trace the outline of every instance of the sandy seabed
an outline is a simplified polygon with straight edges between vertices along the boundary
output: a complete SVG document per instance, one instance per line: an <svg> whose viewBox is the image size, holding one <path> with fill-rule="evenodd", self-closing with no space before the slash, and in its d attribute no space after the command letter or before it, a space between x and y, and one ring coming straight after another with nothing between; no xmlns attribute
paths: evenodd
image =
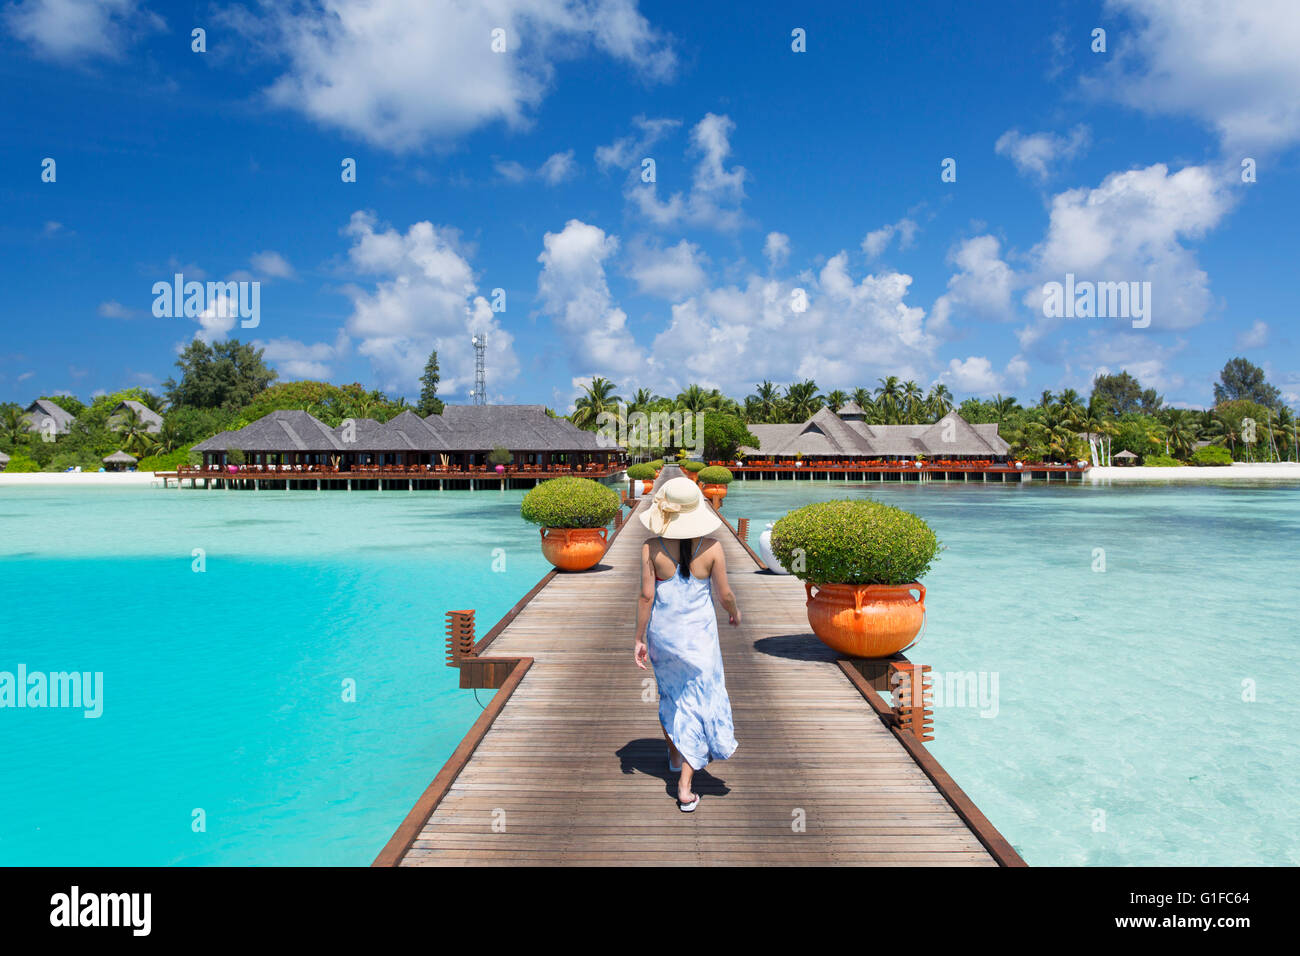
<svg viewBox="0 0 1300 956"><path fill-rule="evenodd" d="M1159 467L1130 466L1094 467L1084 474L1087 481L1096 483L1196 481L1300 481L1300 463L1235 463L1230 466L1207 467L1203 466Z"/></svg>

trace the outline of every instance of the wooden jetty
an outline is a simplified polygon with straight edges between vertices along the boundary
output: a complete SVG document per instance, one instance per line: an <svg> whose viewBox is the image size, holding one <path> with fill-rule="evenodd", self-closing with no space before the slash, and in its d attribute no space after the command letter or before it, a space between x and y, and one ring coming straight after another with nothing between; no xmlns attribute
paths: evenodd
<svg viewBox="0 0 1300 956"><path fill-rule="evenodd" d="M600 565L583 574L550 573L480 640L474 641L472 611L450 614L448 662L460 668L461 686L498 688L478 720L375 860L374 866L475 865L873 865L1022 866L1024 861L927 752L921 669L900 656L891 663L843 661L809 632L801 581L768 573L729 523L718 531L744 621L734 628L721 611L719 632L739 748L733 757L696 774L693 789L702 796L698 812L683 815L676 806L676 776L668 773L653 676L635 667L632 653L644 526L630 517L620 524ZM918 679L897 709L877 691L888 686L891 672ZM669 466L659 482L678 472Z"/></svg>

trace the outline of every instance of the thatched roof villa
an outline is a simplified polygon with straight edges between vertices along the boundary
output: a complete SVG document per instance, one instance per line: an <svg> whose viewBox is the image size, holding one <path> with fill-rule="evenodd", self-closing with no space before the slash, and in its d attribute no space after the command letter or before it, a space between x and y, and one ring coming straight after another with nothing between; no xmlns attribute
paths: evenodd
<svg viewBox="0 0 1300 956"><path fill-rule="evenodd" d="M72 423L76 421L76 417L54 402L44 399L38 399L26 408L25 412L28 417L28 432L42 432L50 429L52 434L68 434ZM54 427L47 426L45 422L52 422Z"/></svg>
<svg viewBox="0 0 1300 956"><path fill-rule="evenodd" d="M973 425L953 410L935 423L894 425L866 424L861 407L851 401L836 414L825 406L804 423L786 424L752 424L747 427L760 441L759 449L745 448L746 453L768 459L788 459L797 456L817 460L847 459L854 460L936 458L950 460L974 460L1003 461L1010 455L1010 445L999 436L997 424Z"/></svg>
<svg viewBox="0 0 1300 956"><path fill-rule="evenodd" d="M122 400L111 412L109 418L110 423L120 428L126 412L134 412L144 424L146 432L150 434L155 434L159 432L163 424L162 417L142 403L135 400ZM118 421L114 421L116 417Z"/></svg>
<svg viewBox="0 0 1300 956"><path fill-rule="evenodd" d="M595 433L578 428L565 419L550 417L542 405L487 405L483 406L445 406L443 413L422 418L409 409L384 424L371 419L351 420L333 429L301 409L275 411L237 431L220 433L194 446L208 466L225 465L228 451L240 450L249 464L332 465L346 471L356 466L393 466L410 468L444 465L455 469L487 465L487 455L499 445L511 452L514 465L545 468L594 462L606 464L623 460L624 449L600 445Z"/></svg>

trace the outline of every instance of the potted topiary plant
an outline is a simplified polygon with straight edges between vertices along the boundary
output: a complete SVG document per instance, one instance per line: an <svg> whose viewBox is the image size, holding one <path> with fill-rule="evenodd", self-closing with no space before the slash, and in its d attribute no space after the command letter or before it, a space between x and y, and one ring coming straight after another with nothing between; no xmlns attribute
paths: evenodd
<svg viewBox="0 0 1300 956"><path fill-rule="evenodd" d="M852 657L881 658L901 652L914 642L924 623L926 590L919 580L930 568L941 546L934 533L921 517L874 501L837 500L811 504L790 512L774 524L770 547L781 564L805 583L808 619L815 635L831 648Z"/></svg>
<svg viewBox="0 0 1300 956"><path fill-rule="evenodd" d="M502 446L498 445L488 454L488 463L492 465L497 474L504 474L505 468L512 460L512 456L509 450Z"/></svg>
<svg viewBox="0 0 1300 956"><path fill-rule="evenodd" d="M722 500L728 492L728 486L734 478L730 470L722 466L708 466L699 471L697 478L703 494L710 499L716 509L720 508Z"/></svg>
<svg viewBox="0 0 1300 956"><path fill-rule="evenodd" d="M594 480L574 477L559 477L542 482L526 494L521 505L521 517L540 526L542 550L548 561L561 570L580 571L594 566L604 554L608 538L607 526L621 507L618 496L609 488Z"/></svg>
<svg viewBox="0 0 1300 956"><path fill-rule="evenodd" d="M686 460L680 463L685 476L699 484L699 473L706 468L705 462L690 460Z"/></svg>
<svg viewBox="0 0 1300 956"><path fill-rule="evenodd" d="M655 470L649 464L641 463L629 466L626 471L629 481L629 495L634 498L640 498L655 478Z"/></svg>

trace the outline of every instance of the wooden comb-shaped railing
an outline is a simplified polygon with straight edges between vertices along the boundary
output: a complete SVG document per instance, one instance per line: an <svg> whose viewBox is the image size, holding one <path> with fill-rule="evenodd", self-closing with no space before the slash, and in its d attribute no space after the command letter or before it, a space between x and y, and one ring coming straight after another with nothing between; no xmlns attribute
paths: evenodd
<svg viewBox="0 0 1300 956"><path fill-rule="evenodd" d="M457 610L446 612L446 665L459 668L459 685L462 689L479 688L493 689L500 688L519 662L519 658L498 658L480 657L475 637L475 610Z"/></svg>
<svg viewBox="0 0 1300 956"><path fill-rule="evenodd" d="M919 740L923 742L933 741L933 690L930 666L906 662L896 662L890 664L890 683L893 689L893 711L898 720L900 728L909 732Z"/></svg>

